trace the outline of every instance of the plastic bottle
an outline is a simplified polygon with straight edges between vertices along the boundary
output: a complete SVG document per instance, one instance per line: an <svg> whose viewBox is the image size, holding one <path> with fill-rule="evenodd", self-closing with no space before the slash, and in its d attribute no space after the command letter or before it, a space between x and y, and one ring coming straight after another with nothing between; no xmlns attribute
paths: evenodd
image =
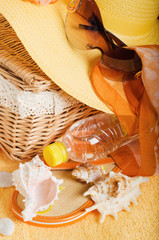
<svg viewBox="0 0 159 240"><path fill-rule="evenodd" d="M45 160L48 165L53 167L66 161L70 159L74 161L81 162L93 161L99 159L107 157L107 155L114 151L121 146L127 144L125 143L131 142L134 137L128 137L127 133L121 124L116 116L112 114L102 113L97 114L78 121L71 126L66 132L63 137L61 142L56 142L51 144L47 146L43 149L43 155Z"/></svg>

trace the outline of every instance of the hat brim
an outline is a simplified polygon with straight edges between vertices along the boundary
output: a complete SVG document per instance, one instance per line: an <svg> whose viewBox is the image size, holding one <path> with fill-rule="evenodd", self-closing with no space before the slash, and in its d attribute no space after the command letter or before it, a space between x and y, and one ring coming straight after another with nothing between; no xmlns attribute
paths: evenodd
<svg viewBox="0 0 159 240"><path fill-rule="evenodd" d="M90 78L91 73L100 56L99 50L84 51L75 49L69 44L65 34L64 23L66 12L66 1L62 0L57 2L57 3L45 6L37 6L29 2L20 0L0 0L0 11L13 28L17 35L32 58L45 73L48 76L62 89L71 96L91 107L106 112L111 112L107 106L97 97L92 88Z"/></svg>
<svg viewBox="0 0 159 240"><path fill-rule="evenodd" d="M150 45L155 44L159 45L159 22L157 19L156 22L154 24L152 29L146 33L142 35L132 36L127 35L123 35L118 32L112 31L114 34L128 46L135 46ZM108 30L111 31L111 29Z"/></svg>
<svg viewBox="0 0 159 240"><path fill-rule="evenodd" d="M119 0L121 1L115 0L96 0L102 17L103 23L106 29L113 33L125 43L129 46L150 45L154 44L159 45L159 18L158 20L159 12L159 1L157 0L151 1L153 0L138 0L140 1L132 0Z"/></svg>

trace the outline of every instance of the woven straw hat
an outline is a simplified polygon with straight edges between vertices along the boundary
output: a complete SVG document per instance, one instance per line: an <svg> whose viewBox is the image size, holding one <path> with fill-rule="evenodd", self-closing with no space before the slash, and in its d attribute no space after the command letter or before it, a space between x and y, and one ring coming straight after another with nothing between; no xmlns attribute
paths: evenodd
<svg viewBox="0 0 159 240"><path fill-rule="evenodd" d="M115 0L96 0L97 5L98 4L102 17L104 25L106 29L112 32L117 36L124 42L129 46L143 45L154 44L159 44L159 18L158 20L159 12L159 0L137 0L139 1L133 0L119 0L121 1Z"/></svg>
<svg viewBox="0 0 159 240"><path fill-rule="evenodd" d="M0 11L13 28L26 49L32 58L45 73L58 85L66 92L87 105L100 110L110 112L103 102L97 97L92 88L90 80L90 75L101 54L98 50L84 51L75 49L69 44L65 34L64 21L67 11L66 6L70 0L60 0L53 4L45 6L37 6L25 0L0 0ZM146 32L147 27L142 31L142 35L130 36L130 33L134 34L135 22L131 33L129 26L127 35L126 31L122 32L125 27L125 24L128 18L121 18L123 27L119 28L115 25L119 17L117 15L120 11L112 5L120 1L104 0L97 0L103 17L105 27L106 27L113 32L118 34L119 37L128 44L133 43L130 45L148 44L159 43L159 37L158 22L156 21L153 26L147 23L150 31ZM130 1L128 0L124 0L120 3L126 2L129 11L133 5L133 11L139 10L136 12L141 16L141 12L139 11L140 6L143 7L143 2L146 2L143 10L149 12L149 6L157 19L158 0L150 1L152 0L147 1L141 0L141 5L134 0ZM109 10L111 16L114 12L115 19L113 23L111 17L108 20L105 13L103 12ZM126 12L125 5L120 5L121 14L121 16L124 16L122 12ZM141 26L143 22L141 18L138 22L135 23L140 26L140 21L141 19ZM148 20L145 16L145 22L153 17L149 16ZM132 22L138 18L133 17ZM118 28L121 31L117 32ZM110 8L107 7L109 4ZM133 26L131 21L131 26ZM134 7L137 4L135 8Z"/></svg>

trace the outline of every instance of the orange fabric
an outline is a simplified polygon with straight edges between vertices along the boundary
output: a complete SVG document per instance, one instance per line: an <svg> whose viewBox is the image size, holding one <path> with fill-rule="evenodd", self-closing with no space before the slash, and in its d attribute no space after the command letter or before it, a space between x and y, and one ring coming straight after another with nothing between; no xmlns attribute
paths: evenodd
<svg viewBox="0 0 159 240"><path fill-rule="evenodd" d="M131 177L137 175L139 171L139 167L138 162L137 162L134 154L131 150L126 144L125 146L124 146L120 148L116 151L111 154L112 157L118 166L121 170L121 173L125 174Z"/></svg>
<svg viewBox="0 0 159 240"><path fill-rule="evenodd" d="M150 46L146 46L136 47L131 48L136 51L140 57L142 61L142 76L141 79L138 79L137 80L139 84L135 91L135 96L139 103L138 105L139 117L139 133L140 133L139 137L140 141L141 153L142 158L140 172L137 174L142 175L149 175L158 174L157 170L157 166L159 166L159 144L157 141L159 137L159 127L158 123L159 105L159 46L155 45ZM128 82L129 88L125 85L124 88L127 95L131 94L129 90L133 91L133 89L130 82ZM133 99L130 97L127 98L131 106L133 105ZM142 86L141 84L141 80L142 79ZM131 81L134 82L136 81Z"/></svg>
<svg viewBox="0 0 159 240"><path fill-rule="evenodd" d="M134 47L130 49L135 50L141 59L142 61L142 80L145 90L147 93L150 101L158 114L159 116L159 45L152 45L148 46L144 45L146 46Z"/></svg>
<svg viewBox="0 0 159 240"><path fill-rule="evenodd" d="M144 88L141 78L136 78L132 81L127 82L123 82L123 85L127 99L130 104L131 101L131 107L134 113L138 116L139 114L140 108L140 104L141 98L143 94L144 90Z"/></svg>
<svg viewBox="0 0 159 240"><path fill-rule="evenodd" d="M127 99L126 100L122 94L121 95L122 91L116 91L115 87L116 83L115 81L114 86L110 85L108 80L104 78L99 69L98 65L96 65L92 73L91 79L94 90L100 99L107 105L111 106L111 108L118 117L122 124L125 128L128 134L134 134L139 129L139 144L141 155L141 166L138 165L138 161L134 153L130 150L128 146L123 147L112 154L112 156L116 162L118 166L122 169L125 174L132 175L150 175L158 174L159 162L159 90L159 45L154 45L152 46L144 46L131 48L136 51L141 59L142 63L142 69L140 78L135 78L133 81L125 82L121 86L124 90Z"/></svg>
<svg viewBox="0 0 159 240"><path fill-rule="evenodd" d="M125 174L129 176L133 176L138 175L138 174L140 167L141 162L140 155L135 153L137 152L138 151L139 153L139 144L135 142L133 142L127 145L123 146L116 151L111 154L111 156L115 161L118 166L121 170L121 173ZM134 145L134 148L131 146ZM134 151L135 148L135 152Z"/></svg>
<svg viewBox="0 0 159 240"><path fill-rule="evenodd" d="M118 91L111 86L103 76L100 71L98 65L96 65L93 71L91 78L93 88L98 97L117 115L119 119L122 123L128 134L131 135L136 129L138 125L136 116L133 112L128 102L120 95Z"/></svg>
<svg viewBox="0 0 159 240"><path fill-rule="evenodd" d="M143 161L141 163L141 168L139 174L142 175L152 175L156 172L157 175L156 168L158 164L159 166L159 156L157 156L157 151L159 155L159 143L158 145L158 149L155 154L155 145L157 148L157 139L159 139L159 137L156 131L155 132L155 127L157 123L157 115L154 109L151 104L147 95L145 91L144 93L141 105L140 114L140 135L141 153Z"/></svg>

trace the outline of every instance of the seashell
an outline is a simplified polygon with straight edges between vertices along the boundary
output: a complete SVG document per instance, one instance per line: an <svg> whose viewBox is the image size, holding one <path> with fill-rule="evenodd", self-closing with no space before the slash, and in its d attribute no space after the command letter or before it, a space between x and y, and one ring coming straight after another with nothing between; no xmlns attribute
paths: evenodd
<svg viewBox="0 0 159 240"><path fill-rule="evenodd" d="M25 208L22 212L23 217L24 221L30 221L35 216L38 211L43 211L49 208L49 206L53 204L53 201L58 199L58 193L60 192L59 187L60 184L63 183L63 180L59 180L54 177L51 172L49 167L48 167L40 160L38 156L36 156L33 160L24 164L20 163L19 168L19 169L13 172L13 184L16 188L16 190L20 192L20 194L24 196Z"/></svg>
<svg viewBox="0 0 159 240"><path fill-rule="evenodd" d="M3 236L8 236L12 234L13 233L15 228L14 225L13 221L11 219L7 218L1 218L0 221L0 234L5 235Z"/></svg>
<svg viewBox="0 0 159 240"><path fill-rule="evenodd" d="M76 179L82 182L90 183L93 182L100 177L102 177L105 173L104 169L100 166L95 165L90 163L84 163L80 165L75 168L72 172L72 176Z"/></svg>
<svg viewBox="0 0 159 240"><path fill-rule="evenodd" d="M3 171L0 171L0 187L12 187L13 186L12 181L12 173Z"/></svg>
<svg viewBox="0 0 159 240"><path fill-rule="evenodd" d="M144 182L146 182L150 179L147 177L129 177L120 173L116 173L112 171L109 172L109 173L98 180L95 183L88 191L84 193L84 196L90 195L95 204L89 208L86 209L87 212L93 211L93 210L97 209L101 215L100 223L101 222L103 222L106 215L111 215L115 217L113 218L117 218L117 214L118 212L123 210L130 211L129 206L131 202L137 205L137 198L138 198L140 194L140 190L139 185Z"/></svg>

